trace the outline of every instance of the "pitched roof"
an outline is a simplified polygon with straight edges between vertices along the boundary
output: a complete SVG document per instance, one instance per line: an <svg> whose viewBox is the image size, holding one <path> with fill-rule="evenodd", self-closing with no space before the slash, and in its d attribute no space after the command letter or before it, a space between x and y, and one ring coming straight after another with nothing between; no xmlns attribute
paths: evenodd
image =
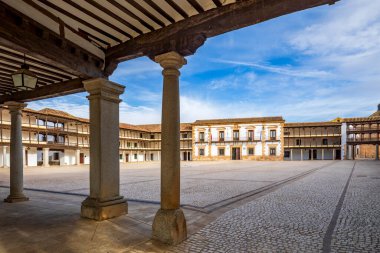
<svg viewBox="0 0 380 253"><path fill-rule="evenodd" d="M313 127L326 126L324 127L331 126L339 126L342 124L338 122L328 121L330 122L300 122L286 123L285 122L284 127Z"/></svg>
<svg viewBox="0 0 380 253"><path fill-rule="evenodd" d="M146 130L146 131L151 132L161 132L161 124L147 124L143 125L136 125L139 127ZM181 123L180 126L180 131L191 131L192 129L192 124L190 123Z"/></svg>
<svg viewBox="0 0 380 253"><path fill-rule="evenodd" d="M273 117L259 117L243 118L239 118L219 119L200 120L196 120L193 124L194 125L200 125L219 124L228 124L247 123L245 124L254 123L264 123L271 122L275 123L280 122L285 122L283 118L280 116L277 116Z"/></svg>

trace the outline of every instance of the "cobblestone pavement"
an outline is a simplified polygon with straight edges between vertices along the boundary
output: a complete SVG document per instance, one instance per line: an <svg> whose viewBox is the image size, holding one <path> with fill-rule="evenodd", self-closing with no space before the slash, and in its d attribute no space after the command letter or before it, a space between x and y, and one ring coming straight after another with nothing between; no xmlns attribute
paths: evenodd
<svg viewBox="0 0 380 253"><path fill-rule="evenodd" d="M219 162L186 162L181 164L181 204L188 205L200 208L259 188L296 175L314 168L326 165L333 161L275 162L227 161L221 161ZM24 188L39 189L87 195L89 192L89 185L88 166L62 166L64 167L35 168L31 167L24 170ZM121 164L120 191L127 199L149 201L159 203L160 197L160 164L156 162L138 163ZM9 186L9 175L7 169L0 169L0 185Z"/></svg>
<svg viewBox="0 0 380 253"><path fill-rule="evenodd" d="M330 248L334 252L380 252L380 200L379 196L380 188L380 169L379 162L357 162L354 173L348 185L347 195L341 210L337 210L337 205L350 176L354 164L351 160L333 164L289 185L284 186L280 189L226 213L213 222L209 224L178 247L172 248L172 252L323 252L323 249ZM336 211L338 212L338 219L331 238L325 238L326 233ZM332 245L326 245L330 239Z"/></svg>
<svg viewBox="0 0 380 253"><path fill-rule="evenodd" d="M133 201L129 202L129 211L128 215L101 222L97 222L80 218L80 204L85 197L34 191L26 191L31 201L13 204L0 202L0 252L254 252L380 252L380 162L372 161L318 161L306 162L236 162L185 163L182 167L182 199L201 206L241 192L267 185L319 168L311 173L273 188L206 213L199 210L184 208L189 234L189 239L176 247L165 246L151 239L151 225L159 204ZM70 192L88 192L88 167L52 167L50 168L29 168L24 171L28 187ZM122 186L131 185L124 190L134 196L155 198L152 192L158 189L148 182L159 182L159 163L129 165L121 170ZM9 177L6 169L0 169L0 185L7 185ZM0 198L5 198L8 193L8 188L0 187Z"/></svg>
<svg viewBox="0 0 380 253"><path fill-rule="evenodd" d="M358 162L349 185L339 217L337 220L337 225L332 237L331 251L336 252L380 252L380 161L375 162ZM363 163L367 166L362 167Z"/></svg>

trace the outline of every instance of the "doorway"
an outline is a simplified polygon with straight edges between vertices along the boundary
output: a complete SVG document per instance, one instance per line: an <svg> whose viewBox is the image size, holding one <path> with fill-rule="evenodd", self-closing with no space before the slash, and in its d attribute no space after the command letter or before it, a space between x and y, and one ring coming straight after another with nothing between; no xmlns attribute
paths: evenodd
<svg viewBox="0 0 380 253"><path fill-rule="evenodd" d="M129 162L129 154L125 154L125 162Z"/></svg>
<svg viewBox="0 0 380 253"><path fill-rule="evenodd" d="M309 150L309 160L316 160L317 158L317 150Z"/></svg>
<svg viewBox="0 0 380 253"><path fill-rule="evenodd" d="M186 161L188 160L188 153L187 152L183 152L183 160Z"/></svg>
<svg viewBox="0 0 380 253"><path fill-rule="evenodd" d="M336 160L340 160L341 158L341 150L339 149L335 151L335 158Z"/></svg>
<svg viewBox="0 0 380 253"><path fill-rule="evenodd" d="M84 164L84 160L85 156L84 158L84 153L80 153L80 164Z"/></svg>
<svg viewBox="0 0 380 253"><path fill-rule="evenodd" d="M232 160L240 160L240 148L232 148Z"/></svg>

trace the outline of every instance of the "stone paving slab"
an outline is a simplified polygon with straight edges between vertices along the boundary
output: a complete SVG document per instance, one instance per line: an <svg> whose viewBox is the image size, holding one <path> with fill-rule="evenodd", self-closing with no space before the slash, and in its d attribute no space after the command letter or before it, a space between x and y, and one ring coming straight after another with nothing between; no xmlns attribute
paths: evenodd
<svg viewBox="0 0 380 253"><path fill-rule="evenodd" d="M80 204L84 197L31 191L26 192L32 201L13 204L0 202L0 252L322 252L326 247L326 232L333 222L334 214L338 214L329 245L332 252L380 252L380 197L380 163L371 161L357 161L353 171L354 161L347 161L330 163L316 161L312 162L266 162L267 166L259 162L230 164L216 163L186 164L183 182L184 189L182 199L191 196L198 201L212 202L219 198L219 194L227 197L229 191L246 191L245 187L255 187L255 178L280 180L286 177L315 168L324 167L276 189L234 204L214 211L208 214L184 208L189 230L189 240L176 247L168 247L150 239L152 221L159 206L156 204L129 202L129 215L103 222L97 222L79 218ZM77 172L72 167L63 172L60 168L56 169L56 174L48 171L27 171L25 175L36 184L43 182L42 186L54 187L58 181L63 190L82 185L88 175L88 169L82 168ZM140 164L121 172L126 183L121 186L138 186L130 192L158 190L160 185L150 187L147 183L159 183L156 165L151 163L146 169ZM248 180L234 180L249 170L254 175ZM0 181L6 182L7 172L0 168ZM0 187L0 198L5 198L9 189ZM221 174L220 178L213 178L217 171ZM222 178L231 173L230 179ZM338 205L339 200L343 200L342 205ZM59 178L67 178L69 182Z"/></svg>

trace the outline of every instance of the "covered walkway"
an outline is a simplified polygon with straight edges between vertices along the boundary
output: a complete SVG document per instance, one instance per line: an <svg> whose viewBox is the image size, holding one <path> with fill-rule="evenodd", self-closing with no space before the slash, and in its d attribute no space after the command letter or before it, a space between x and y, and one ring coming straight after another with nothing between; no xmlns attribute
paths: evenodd
<svg viewBox="0 0 380 253"><path fill-rule="evenodd" d="M88 196L81 204L81 212L77 211L77 218L81 217L100 221L128 214L127 200L120 194L119 157L119 111L120 95L124 93L125 87L107 80L120 62L143 56L147 56L161 66L163 70L161 184L161 198L160 205L152 225L152 236L160 241L170 244L178 244L187 238L186 220L180 205L180 100L179 84L180 68L187 63L185 57L193 54L208 38L294 12L327 4L333 4L337 0L320 0L298 1L291 0L199 1L143 1L100 1L38 1L28 0L24 1L0 0L0 103L11 110L10 169L10 189L1 210L9 208L7 213L10 217L6 219L10 224L19 222L11 216L18 216L21 205L37 205L33 202L18 204L13 203L27 201L29 192L23 191L23 156L21 118L21 110L27 106L26 102L87 91L90 109L90 186ZM48 222L51 226L56 227L51 221L60 218L57 214L51 215L36 211L40 218L35 220ZM37 228L32 228L33 237L37 235ZM16 70L19 76L11 76ZM84 230L86 237L90 235ZM128 226L124 223L121 228ZM85 223L91 221L79 221ZM18 237L25 235L20 233Z"/></svg>

